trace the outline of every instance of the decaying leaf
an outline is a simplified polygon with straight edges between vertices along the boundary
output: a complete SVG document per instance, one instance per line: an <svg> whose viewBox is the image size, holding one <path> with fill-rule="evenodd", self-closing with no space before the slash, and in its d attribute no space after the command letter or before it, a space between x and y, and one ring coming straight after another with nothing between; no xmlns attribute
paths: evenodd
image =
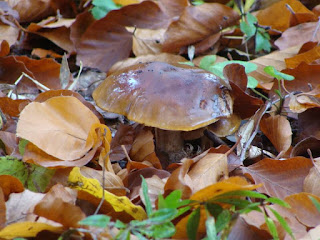
<svg viewBox="0 0 320 240"><path fill-rule="evenodd" d="M87 194L82 195L78 195L80 199L84 199L90 202L88 194L95 198L99 200L95 203L99 203L104 193L104 206L101 207L101 211L105 212L107 211L110 215L113 212L117 212L122 214L124 219L127 217L124 215L129 215L132 219L142 220L146 218L146 214L142 207L132 204L128 198L124 196L119 197L105 190L103 190L98 180L84 177L80 172L80 168L76 167L70 172L69 178L69 182L71 187L80 191Z"/></svg>

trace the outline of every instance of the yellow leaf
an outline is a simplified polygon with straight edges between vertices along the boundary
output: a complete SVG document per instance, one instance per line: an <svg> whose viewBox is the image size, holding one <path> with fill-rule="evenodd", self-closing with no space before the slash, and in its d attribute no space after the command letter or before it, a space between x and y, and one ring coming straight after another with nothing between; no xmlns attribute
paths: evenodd
<svg viewBox="0 0 320 240"><path fill-rule="evenodd" d="M136 4L141 2L138 0L114 0L114 3L117 4L124 6L132 4Z"/></svg>
<svg viewBox="0 0 320 240"><path fill-rule="evenodd" d="M202 201L206 201L215 197L219 195L224 194L228 192L242 190L253 190L259 187L263 184L257 185L249 184L244 178L238 177L230 177L230 178L209 186L200 190L194 194L190 197L190 200Z"/></svg>
<svg viewBox="0 0 320 240"><path fill-rule="evenodd" d="M141 206L137 206L132 203L127 197L123 196L119 197L105 190L104 191L104 201L110 204L115 212L124 212L128 214L135 219L142 220L146 218L146 214L144 210ZM72 188L83 191L100 199L102 198L102 194L103 190L98 180L84 177L80 172L80 168L74 167L69 176L68 180Z"/></svg>
<svg viewBox="0 0 320 240"><path fill-rule="evenodd" d="M63 227L56 227L48 224L37 222L20 222L12 224L11 224L4 228L0 231L0 238L5 239L12 239L18 237L35 237L40 231L47 230L53 232L59 233L63 231Z"/></svg>

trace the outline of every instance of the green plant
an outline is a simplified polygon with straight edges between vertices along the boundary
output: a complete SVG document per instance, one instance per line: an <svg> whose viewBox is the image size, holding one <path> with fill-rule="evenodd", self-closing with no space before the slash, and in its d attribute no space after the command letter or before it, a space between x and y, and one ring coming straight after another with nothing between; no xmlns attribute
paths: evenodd
<svg viewBox="0 0 320 240"><path fill-rule="evenodd" d="M290 207L287 203L277 198L270 198L260 193L254 191L244 190L233 191L218 195L205 201L185 200L181 200L182 194L180 190L176 190L172 192L165 198L160 194L158 198L158 210L152 209L151 201L148 195L148 187L146 182L142 177L142 188L146 210L148 218L142 221L133 220L128 223L124 223L116 219L114 223L108 215L91 215L78 223L84 226L89 226L101 229L100 233L104 231L103 229L118 229L112 239L130 239L130 235L134 235L140 239L155 239L168 238L174 235L176 231L175 226L171 221L178 218L183 214L189 214L187 228L188 239L196 239L201 216L205 211L206 219L205 223L206 231L206 237L203 239L226 239L231 229L233 224L239 215L248 213L252 211L258 211L264 214L265 220L270 232L274 239L278 239L278 234L274 222L268 214L266 210L268 207L275 217L284 229L294 239L292 232L286 221L280 214L270 207L272 203L285 207ZM88 229L76 229L81 232L90 233L94 239L98 238ZM254 199L258 201L251 201Z"/></svg>
<svg viewBox="0 0 320 240"><path fill-rule="evenodd" d="M108 12L112 10L118 9L122 6L120 6L116 4L111 0L93 0L92 3L93 7L94 6L91 10L91 12L94 18L97 19L97 20L102 18L107 15Z"/></svg>
<svg viewBox="0 0 320 240"><path fill-rule="evenodd" d="M240 29L245 35L245 41L247 41L253 37L255 38L255 52L258 52L262 50L269 52L271 51L270 36L268 32L268 28L259 25L258 22L257 18L248 12L249 13L245 13L245 16L240 23Z"/></svg>

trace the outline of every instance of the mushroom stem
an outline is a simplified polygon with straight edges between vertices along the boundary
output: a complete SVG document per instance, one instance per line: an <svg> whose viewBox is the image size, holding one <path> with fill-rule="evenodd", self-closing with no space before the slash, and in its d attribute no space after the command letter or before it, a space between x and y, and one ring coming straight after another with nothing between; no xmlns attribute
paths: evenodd
<svg viewBox="0 0 320 240"><path fill-rule="evenodd" d="M177 162L187 155L185 153L183 150L184 145L184 141L181 134L181 131L172 131L164 130L156 128L155 131L156 148L156 152L159 157L162 164L165 167L171 163Z"/></svg>

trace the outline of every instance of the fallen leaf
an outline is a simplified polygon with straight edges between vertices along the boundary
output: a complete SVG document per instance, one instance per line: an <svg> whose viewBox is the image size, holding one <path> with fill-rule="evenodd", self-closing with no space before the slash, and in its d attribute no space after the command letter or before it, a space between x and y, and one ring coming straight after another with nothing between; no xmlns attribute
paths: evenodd
<svg viewBox="0 0 320 240"><path fill-rule="evenodd" d="M167 29L158 29L154 30L150 29L136 29L134 32L132 50L135 56L147 55L150 54L159 54L161 53L162 45L164 41L164 34L166 30Z"/></svg>
<svg viewBox="0 0 320 240"><path fill-rule="evenodd" d="M7 226L0 231L0 237L4 239L11 239L21 237L34 237L40 232L45 230L58 233L62 233L63 232L63 228L50 225L45 223L37 222L21 222L17 223L14 223Z"/></svg>
<svg viewBox="0 0 320 240"><path fill-rule="evenodd" d="M265 193L270 196L277 197L282 199L289 195L295 194L303 191L303 182L310 170L313 165L310 159L302 157L296 157L285 160L276 160L267 158L260 161L259 162L247 167L241 167L246 176L248 174L253 179L256 184L262 184L264 185L257 190L260 192Z"/></svg>
<svg viewBox="0 0 320 240"><path fill-rule="evenodd" d="M64 96L51 98L46 101L41 103L35 102L31 103L21 112L17 127L17 135L22 138L26 139L31 142L44 151L49 154L63 160L70 161L83 157L92 147L94 143L94 140L88 138L92 125L99 122L97 117L75 97Z"/></svg>
<svg viewBox="0 0 320 240"><path fill-rule="evenodd" d="M165 35L165 40L162 51L167 52L179 52L180 48L186 46L194 44L199 41L211 35L219 32L220 30L233 25L238 21L239 15L234 11L230 8L224 5L216 3L205 3L198 6L190 6L186 7L178 20L172 22L168 28Z"/></svg>
<svg viewBox="0 0 320 240"><path fill-rule="evenodd" d="M300 192L300 193L295 194L288 196L284 199L284 200L291 205L290 211L292 211L300 222L303 224L308 227L314 227L318 226L319 222L320 214L310 199L309 196L311 196L317 200L319 203L320 199L320 198L314 195L307 193Z"/></svg>
<svg viewBox="0 0 320 240"><path fill-rule="evenodd" d="M315 161L314 163L314 167L311 168L309 173L304 180L303 188L303 192L305 192L310 193L319 197L320 197L320 187L318 183L320 180L320 175L319 168L320 166L319 161Z"/></svg>
<svg viewBox="0 0 320 240"><path fill-rule="evenodd" d="M295 16L299 16L299 14L307 14L306 19L303 18L304 22L309 21L317 21L316 17L313 12L307 9L300 1L294 0L283 0L276 3L265 9L258 12L257 17L258 21L260 25L269 26L273 29L282 32L290 27L290 19L292 14L286 5L288 5L294 12ZM295 24L303 23L301 21ZM269 16L273 16L272 18Z"/></svg>
<svg viewBox="0 0 320 240"><path fill-rule="evenodd" d="M260 127L261 131L265 134L279 153L277 157L278 158L282 157L287 151L290 148L292 140L292 132L290 124L288 120L284 117L279 115L274 115L276 116L272 116L266 117L261 119L260 123Z"/></svg>
<svg viewBox="0 0 320 240"><path fill-rule="evenodd" d="M118 212L124 215L127 214L133 218L138 220L142 220L146 218L146 214L141 206L137 206L131 203L129 199L125 196L119 197L105 190L103 190L98 180L89 178L82 176L78 167L74 167L69 176L69 181L72 187L73 188L78 190L89 194L99 199L101 199L104 193L104 202L109 205L110 210L115 211L113 212Z"/></svg>
<svg viewBox="0 0 320 240"><path fill-rule="evenodd" d="M287 68L294 68L298 66L301 62L305 62L305 63L309 64L316 60L320 58L320 46L315 46L315 47L308 51L299 54L290 58L285 59L285 61Z"/></svg>
<svg viewBox="0 0 320 240"><path fill-rule="evenodd" d="M301 45L309 41L314 41L319 42L320 40L320 32L318 31L315 33L318 23L316 22L306 22L290 28L283 32L280 38L279 38L275 41L275 45L281 50L299 45ZM304 33L302 34L298 34L302 32Z"/></svg>
<svg viewBox="0 0 320 240"><path fill-rule="evenodd" d="M24 191L24 187L20 180L17 178L13 176L2 174L4 173L1 173L0 178L0 187L2 192L1 193L5 201L7 201L11 193L19 193Z"/></svg>

